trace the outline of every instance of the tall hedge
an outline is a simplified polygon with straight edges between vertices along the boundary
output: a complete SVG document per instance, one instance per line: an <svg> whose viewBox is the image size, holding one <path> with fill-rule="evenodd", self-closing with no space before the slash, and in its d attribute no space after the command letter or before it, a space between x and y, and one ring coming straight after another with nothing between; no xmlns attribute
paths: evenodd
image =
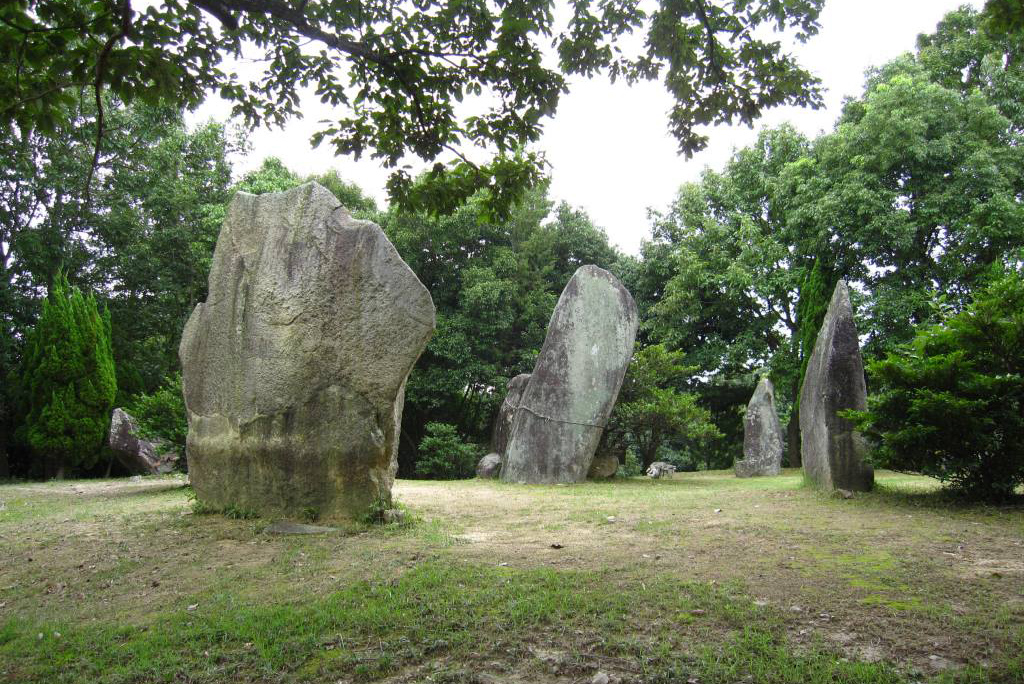
<svg viewBox="0 0 1024 684"><path fill-rule="evenodd" d="M86 296L76 287L70 286L63 275L59 275L44 302L39 320L27 339L21 383L22 397L26 404L27 414L20 432L47 476L62 477L68 469L86 469L96 464L106 437L116 391L116 379L112 351L110 316L106 309L101 313L93 296Z"/></svg>

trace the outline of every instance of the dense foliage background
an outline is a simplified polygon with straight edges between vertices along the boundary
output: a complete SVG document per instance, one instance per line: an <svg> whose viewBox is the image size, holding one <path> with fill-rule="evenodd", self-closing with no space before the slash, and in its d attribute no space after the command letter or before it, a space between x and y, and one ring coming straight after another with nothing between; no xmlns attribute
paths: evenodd
<svg viewBox="0 0 1024 684"><path fill-rule="evenodd" d="M401 475L465 476L470 458L485 452L507 381L532 367L559 292L579 265L596 264L620 276L637 300L642 320L637 353L602 447L637 465L667 459L682 468L724 468L742 454L742 411L762 372L774 380L781 417L792 426L803 369L833 286L840 277L850 282L875 387L892 393L898 360L909 342L932 349L954 332L935 332L991 301L993 270L1019 268L1024 242L1024 75L1021 34L1009 18L1000 23L965 7L952 13L911 52L869 72L862 95L848 100L833 130L812 140L786 125L762 131L755 145L739 150L726 165L682 186L668 208L652 214L651 234L636 257L620 253L585 213L549 196L546 183L535 178L496 212L493 199L501 189L470 181L446 199L449 211L439 214L414 201L381 208L337 172L316 177L359 216L377 221L431 293L438 311L438 328L409 380L400 445ZM133 407L151 432L181 443L177 344L184 320L206 294L206 279L221 219L234 191L275 192L308 180L273 159L239 179L231 167L245 151L245 136L216 123L187 128L180 110L158 98L129 98L115 87L79 101L67 121L42 121L21 110L0 120L0 315L5 332L0 341L0 475L39 476L57 473L60 464L82 474L105 468L96 445L62 452L30 436L38 410L26 391L37 371L38 342L48 330L45 312L79 288L107 312L118 405ZM895 453L893 427L874 422L885 464L943 475L950 467ZM396 185L405 198L436 192L436 173ZM993 447L988 458L1011 458L1010 450ZM799 434L789 430L792 465ZM239 102L255 106L256 96L238 93ZM955 343L947 340L940 353L949 359ZM102 110L103 145L96 144Z"/></svg>

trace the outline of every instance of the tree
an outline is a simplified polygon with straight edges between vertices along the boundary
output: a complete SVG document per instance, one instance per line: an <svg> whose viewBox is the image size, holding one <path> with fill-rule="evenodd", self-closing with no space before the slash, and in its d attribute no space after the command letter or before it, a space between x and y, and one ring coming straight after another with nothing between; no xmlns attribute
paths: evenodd
<svg viewBox="0 0 1024 684"><path fill-rule="evenodd" d="M43 306L42 313L27 342L21 383L28 410L22 429L24 438L49 476L63 477L67 467L86 469L95 464L107 433L116 390L116 380L111 343L110 315L105 311L101 314L92 295L85 297L78 288L69 285L62 274L58 275Z"/></svg>
<svg viewBox="0 0 1024 684"><path fill-rule="evenodd" d="M627 445L635 446L644 469L658 459L659 448L668 441L697 440L722 436L713 423L709 412L697 404L697 395L678 391L677 386L693 373L695 368L683 365L683 353L670 352L660 345L653 345L635 353L620 391L618 400L602 438L601 448L613 452L624 452Z"/></svg>
<svg viewBox="0 0 1024 684"><path fill-rule="evenodd" d="M501 212L538 179L542 157L523 148L539 139L544 119L553 115L572 75L603 75L632 82L661 79L674 98L668 125L686 154L707 144L697 129L706 124L737 121L749 123L767 108L788 103L821 106L817 80L765 34L769 28L804 40L815 33L822 0L756 0L740 3L663 0L648 10L635 0L619 3L575 2L566 25L557 24L552 0L491 3L481 0L396 6L388 2L352 4L333 0L198 0L134 8L131 0L16 0L0 7L0 51L11 57L0 71L0 125L18 125L45 132L56 131L86 89L100 110L96 147L98 154L105 129L101 94L108 91L121 100L193 108L212 92L234 103L235 112L251 123L279 124L298 113L300 88L310 87L323 102L344 110L313 139L331 143L339 154L370 154L394 168L409 154L430 162L449 152L457 158L446 167L439 162L420 185L399 168L388 183L392 198L407 205L452 210L481 188L490 188L489 201ZM226 57L239 55L250 46L262 52L267 70L247 84L222 66ZM618 45L620 36L644 32L645 49L632 54ZM479 165L468 158L466 147L481 147L498 156ZM549 45L557 54L557 66L548 66L544 51Z"/></svg>
<svg viewBox="0 0 1024 684"><path fill-rule="evenodd" d="M1014 498L1016 487L1024 482L1024 276L1012 270L978 293L977 300L940 324L921 327L911 344L868 366L875 387L866 412L854 412L859 428L876 443L872 457L878 465L902 471L918 472L943 480L957 493L975 500L1002 502Z"/></svg>
<svg viewBox="0 0 1024 684"><path fill-rule="evenodd" d="M460 437L454 425L444 423L432 422L426 425L425 435L419 445L419 455L415 470L418 475L435 479L457 479L473 477L478 460L482 457L483 452L477 445L465 443Z"/></svg>

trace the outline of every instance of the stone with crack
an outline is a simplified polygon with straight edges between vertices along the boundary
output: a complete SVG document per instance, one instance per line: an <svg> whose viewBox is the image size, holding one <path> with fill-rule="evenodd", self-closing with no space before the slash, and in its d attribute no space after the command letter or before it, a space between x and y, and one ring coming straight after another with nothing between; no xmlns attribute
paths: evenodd
<svg viewBox="0 0 1024 684"><path fill-rule="evenodd" d="M376 224L353 219L328 190L313 182L282 193L256 195L237 193L230 206L214 252L207 301L198 305L187 322L180 345L188 423L187 452L191 481L199 501L221 508L232 506L257 512L266 517L307 518L311 512L324 520L359 517L373 506L390 506L390 492L397 466L397 444L407 377L434 330L435 310L429 294Z"/></svg>
<svg viewBox="0 0 1024 684"><path fill-rule="evenodd" d="M564 289L552 315L544 343L515 414L501 472L502 481L525 483L571 483L584 481L616 399L632 354L638 322L637 309L631 295L615 276L593 265L579 267Z"/></svg>

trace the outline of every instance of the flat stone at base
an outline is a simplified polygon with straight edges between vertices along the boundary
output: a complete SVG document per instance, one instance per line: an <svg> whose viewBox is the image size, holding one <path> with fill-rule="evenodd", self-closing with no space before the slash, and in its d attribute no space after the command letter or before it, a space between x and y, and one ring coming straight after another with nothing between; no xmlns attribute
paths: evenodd
<svg viewBox="0 0 1024 684"><path fill-rule="evenodd" d="M338 528L285 521L278 521L266 527L264 531L269 534L288 535L301 535L320 534L338 532Z"/></svg>

